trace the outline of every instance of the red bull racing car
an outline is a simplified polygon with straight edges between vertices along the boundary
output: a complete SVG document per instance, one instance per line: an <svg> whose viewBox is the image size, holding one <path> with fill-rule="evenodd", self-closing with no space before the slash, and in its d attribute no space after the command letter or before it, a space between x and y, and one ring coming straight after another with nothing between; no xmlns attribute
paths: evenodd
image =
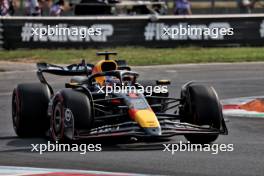
<svg viewBox="0 0 264 176"><path fill-rule="evenodd" d="M105 58L96 64L87 64L83 61L79 64L75 64L63 67L45 63L37 63L37 73L40 83L32 83L20 84L14 89L12 97L12 115L14 130L19 137L24 137L43 136L47 134L55 141L62 141L66 139L74 140L116 136L142 138L168 138L175 135L184 135L189 142L196 143L209 143L215 141L220 134L227 134L228 132L222 113L222 108L215 90L211 87L201 85L191 82L189 82L182 86L180 98L170 97L168 89L165 88L170 82L167 80L157 80L154 84L148 81L138 81L139 74L131 70L125 61L111 59L109 55L116 55L116 53L110 52L101 52L96 54ZM55 92L44 76L44 73L47 73L64 76L71 76L70 82L65 83L65 87ZM151 94L144 92L148 88L153 88Z"/></svg>

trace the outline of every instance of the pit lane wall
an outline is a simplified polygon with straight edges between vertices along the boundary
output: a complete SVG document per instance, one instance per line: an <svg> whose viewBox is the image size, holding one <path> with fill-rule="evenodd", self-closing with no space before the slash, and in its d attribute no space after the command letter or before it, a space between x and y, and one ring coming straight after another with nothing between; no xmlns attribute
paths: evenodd
<svg viewBox="0 0 264 176"><path fill-rule="evenodd" d="M120 46L134 46L157 47L173 47L183 45L206 46L230 46L253 45L259 46L264 44L264 14L258 14L254 15L204 15L182 16L129 16L123 17L119 16L113 17L108 16L92 17L0 17L0 47L7 49L30 48L92 48L96 48ZM53 26L57 25L60 27L85 27L89 28L94 27L99 27L103 30L100 36L87 36L83 38L71 35L59 36L55 35L51 36L32 36L32 27L47 27L48 25ZM211 36L203 36L185 35L172 38L162 36L164 32L163 27L172 28L181 26L193 26L203 28L233 28L234 34L226 36L220 36L216 39Z"/></svg>

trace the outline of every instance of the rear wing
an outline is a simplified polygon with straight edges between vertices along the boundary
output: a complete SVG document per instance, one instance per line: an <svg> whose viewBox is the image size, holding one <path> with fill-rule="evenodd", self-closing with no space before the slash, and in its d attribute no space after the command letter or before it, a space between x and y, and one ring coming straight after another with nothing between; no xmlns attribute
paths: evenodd
<svg viewBox="0 0 264 176"><path fill-rule="evenodd" d="M87 76L91 74L92 72L93 65L91 64L85 64L85 63L83 60L81 64L74 64L66 66L61 66L45 63L37 63L37 76L41 83L46 84L48 87L52 95L54 93L52 88L50 84L48 83L43 74L44 73L48 73L61 76L72 76L85 75Z"/></svg>
<svg viewBox="0 0 264 176"><path fill-rule="evenodd" d="M52 74L57 75L64 76L68 76L85 75L90 75L92 72L93 65L91 64L84 64L86 65L78 64L74 64L67 66L64 67L56 65L44 63L37 63L37 66L38 72L44 73L43 72Z"/></svg>
<svg viewBox="0 0 264 176"><path fill-rule="evenodd" d="M84 62L80 64L74 64L66 66L61 66L45 63L37 63L37 66L38 72L43 72L52 74L56 75L65 76L71 76L86 75L90 75L94 66L93 64L85 64ZM127 64L125 60L115 60L118 66L118 69L121 70L128 70L130 71L131 69Z"/></svg>

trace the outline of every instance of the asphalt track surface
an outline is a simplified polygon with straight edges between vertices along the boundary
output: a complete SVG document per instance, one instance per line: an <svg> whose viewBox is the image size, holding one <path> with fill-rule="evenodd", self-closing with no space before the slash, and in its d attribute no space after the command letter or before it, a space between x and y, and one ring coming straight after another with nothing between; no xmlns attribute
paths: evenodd
<svg viewBox="0 0 264 176"><path fill-rule="evenodd" d="M81 169L121 172L126 172L150 174L173 175L191 175L195 176L204 175L231 175L235 176L264 175L264 119L257 119L226 117L230 120L227 124L229 131L229 136L220 136L216 142L219 144L234 144L234 151L230 152L224 152L214 155L209 152L177 152L173 155L168 152L161 152L164 148L161 143L152 143L146 146L144 143L120 144L103 145L103 152L90 152L85 155L81 155L77 152L51 152L42 154L30 152L32 143L46 143L48 139L23 139L17 138L13 130L11 120L11 92L17 83L26 82L35 82L37 79L33 71L28 71L33 66L18 66L19 71L15 72L10 72L12 66L6 70L4 66L0 62L0 68L6 72L0 72L0 165L54 168ZM243 64L183 65L174 66L146 67L138 67L134 69L141 74L141 78L156 80L166 78L172 80L171 96L177 96L181 85L187 81L194 80L204 84L213 85L217 91L221 99L249 96L253 96L264 95L264 63L247 63ZM65 78L50 77L52 84L56 87L61 86ZM175 136L169 143L176 144L185 139L181 136Z"/></svg>

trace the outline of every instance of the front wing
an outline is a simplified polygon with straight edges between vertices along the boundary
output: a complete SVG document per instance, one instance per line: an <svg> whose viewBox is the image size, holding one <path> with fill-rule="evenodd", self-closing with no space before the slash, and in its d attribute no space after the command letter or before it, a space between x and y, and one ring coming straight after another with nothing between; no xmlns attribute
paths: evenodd
<svg viewBox="0 0 264 176"><path fill-rule="evenodd" d="M139 127L137 123L132 121L121 123L113 125L106 125L92 129L88 131L84 130L77 130L73 132L72 138L76 140L81 139L95 138L106 137L115 137L113 136L120 137L129 137L148 138L146 137L164 138L171 137L176 135L195 134L220 134L227 135L228 132L224 121L224 125L223 125L221 130L215 129L208 126L200 126L187 123L183 123L178 121L173 120L163 119L164 120L159 120L161 128L162 134L157 136L153 136L146 134L144 130L140 127Z"/></svg>

